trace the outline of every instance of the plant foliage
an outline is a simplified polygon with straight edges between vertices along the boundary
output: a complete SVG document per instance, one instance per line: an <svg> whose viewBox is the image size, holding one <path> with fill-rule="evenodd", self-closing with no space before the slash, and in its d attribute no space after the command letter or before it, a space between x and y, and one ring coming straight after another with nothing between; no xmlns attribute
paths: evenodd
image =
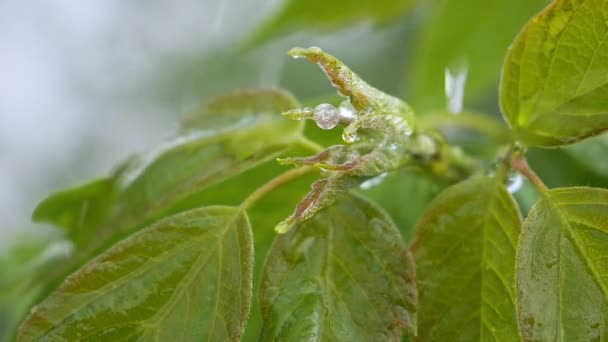
<svg viewBox="0 0 608 342"><path fill-rule="evenodd" d="M50 195L34 210L33 220L58 225L74 248L69 258L49 259L20 273L11 268L0 290L24 296L18 310L0 321L12 333L21 317L16 340L125 340L400 341L403 337L421 341L602 341L608 337L608 189L607 145L604 133L608 128L608 0L556 0L530 19L544 2L462 0L420 5L432 18L423 24L409 87L417 112L408 103L371 86L338 59L317 47L291 49L289 55L317 64L344 101L303 106L289 92L278 89L240 90L208 100L199 110L182 120L176 137L147 154L125 161L109 176ZM252 46L290 31L311 28L330 30L361 21L383 22L397 19L416 6L413 1L307 3L290 0L247 41ZM440 104L443 69L460 56L470 56L471 90L463 113L450 113ZM492 116L467 108L497 82L504 53L498 103L509 129ZM328 144L313 133L312 122L324 130L342 130L342 142ZM16 253L13 261L0 259L0 264L11 265L33 257ZM558 150L540 150L535 147L563 147ZM326 15L334 6L339 15ZM504 28L495 35L493 25Z"/></svg>

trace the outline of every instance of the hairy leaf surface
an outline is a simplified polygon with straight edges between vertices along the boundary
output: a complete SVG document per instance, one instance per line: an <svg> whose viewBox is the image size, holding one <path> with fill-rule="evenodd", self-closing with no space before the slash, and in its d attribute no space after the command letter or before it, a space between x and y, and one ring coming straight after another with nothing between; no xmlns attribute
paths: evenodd
<svg viewBox="0 0 608 342"><path fill-rule="evenodd" d="M542 12L530 20L516 39L507 56L504 64L500 95L501 108L506 118L520 139L529 145L548 146L572 143L608 129L608 20L608 0L556 0Z"/></svg>
<svg viewBox="0 0 608 342"><path fill-rule="evenodd" d="M18 340L27 341L45 338L52 340L138 339L149 340L198 340L237 341L242 335L250 307L252 284L253 254L251 227L244 213L236 208L215 206L192 210L166 219L139 232L120 242L73 274L53 293L33 310L20 329Z"/></svg>
<svg viewBox="0 0 608 342"><path fill-rule="evenodd" d="M365 200L349 195L320 211L309 220L297 224L286 234L278 236L268 257L264 270L260 292L260 300L264 324L261 340L299 341L304 340L327 341L376 341L399 340L403 327L415 332L416 320L416 295L413 262L395 226L387 216Z"/></svg>
<svg viewBox="0 0 608 342"><path fill-rule="evenodd" d="M419 290L419 301L418 338L422 341L518 341L518 335L514 300L515 296L515 281L514 277L515 251L521 220L516 204L499 180L486 177L470 179L446 189L431 204L417 226L417 233L413 247L417 268L417 282Z"/></svg>
<svg viewBox="0 0 608 342"><path fill-rule="evenodd" d="M603 341L608 335L608 190L592 188L562 188L552 190L542 196L532 209L523 226L518 249L516 274L517 286L518 318L522 336L525 341Z"/></svg>

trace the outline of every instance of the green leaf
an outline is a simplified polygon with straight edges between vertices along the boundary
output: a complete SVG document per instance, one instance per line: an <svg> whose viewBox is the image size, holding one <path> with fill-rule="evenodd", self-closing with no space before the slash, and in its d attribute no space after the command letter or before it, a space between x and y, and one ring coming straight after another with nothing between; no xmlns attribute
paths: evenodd
<svg viewBox="0 0 608 342"><path fill-rule="evenodd" d="M403 327L415 333L416 325L416 296L413 262L396 228L388 216L370 203L352 195L348 195L322 210L307 221L297 224L286 234L278 236L267 259L261 285L260 300L264 324L261 341L275 340L296 341L306 340L325 341L383 341L400 339Z"/></svg>
<svg viewBox="0 0 608 342"><path fill-rule="evenodd" d="M454 73L468 66L464 93L466 105L484 95L498 82L505 52L510 43L527 19L547 4L548 0L513 0L509 1L499 0L442 0L430 2L430 17L423 22L411 66L409 78L409 97L417 110L434 109L444 107L446 103L445 81L446 67Z"/></svg>
<svg viewBox="0 0 608 342"><path fill-rule="evenodd" d="M33 220L37 222L42 222L54 224L66 230L68 237L77 244L81 243L94 232L93 228L99 225L106 219L111 207L118 188L116 181L113 177L107 177L92 181L86 184L54 193L38 204L33 214Z"/></svg>
<svg viewBox="0 0 608 342"><path fill-rule="evenodd" d="M419 290L419 300L418 339L424 341L476 341L518 341L518 335L514 300L515 294L514 266L515 262L515 251L521 220L517 205L499 180L487 177L471 178L448 188L437 197L419 222L413 247L417 268L417 282Z"/></svg>
<svg viewBox="0 0 608 342"><path fill-rule="evenodd" d="M602 189L582 188L563 188L551 190L543 195L533 208L524 223L519 242L516 271L518 312L519 324L524 341L603 341L608 333L608 190Z"/></svg>
<svg viewBox="0 0 608 342"><path fill-rule="evenodd" d="M283 5L273 16L261 24L246 41L246 46L256 46L288 33L305 30L326 32L336 30L362 22L369 22L380 24L392 21L407 14L413 7L415 0L381 0L373 2L362 0L339 0L333 1L311 0L307 1L289 0L283 0Z"/></svg>
<svg viewBox="0 0 608 342"><path fill-rule="evenodd" d="M503 113L521 141L529 145L548 146L570 144L608 129L608 23L605 19L608 15L608 2L601 0L556 0L542 12L530 20L516 39L506 57L501 84L500 101Z"/></svg>
<svg viewBox="0 0 608 342"><path fill-rule="evenodd" d="M216 206L192 210L166 219L143 230L120 242L73 274L52 294L33 310L20 329L18 341L26 341L47 338L53 340L113 340L119 338L171 340L197 340L238 341L242 335L249 313L251 297L253 260L252 231L246 216L240 209Z"/></svg>
<svg viewBox="0 0 608 342"><path fill-rule="evenodd" d="M402 170L388 175L376 186L361 191L366 197L371 199L387 211L387 212L399 228L402 235L406 241L411 241L416 223L427 207L432 200L448 183L431 177L423 172L416 172L412 170Z"/></svg>
<svg viewBox="0 0 608 342"><path fill-rule="evenodd" d="M194 195L254 168L279 156L291 145L301 138L302 124L283 119L279 113L298 105L290 94L276 89L240 90L239 91L212 99L194 114L184 119L181 126L181 134L171 143L160 147L149 156L143 158L143 162L126 172L127 185L123 191L118 194L112 215L100 231L102 235L97 237L97 241L104 241L114 236L121 236L146 223L168 214L174 205ZM268 179L255 179L263 183Z"/></svg>

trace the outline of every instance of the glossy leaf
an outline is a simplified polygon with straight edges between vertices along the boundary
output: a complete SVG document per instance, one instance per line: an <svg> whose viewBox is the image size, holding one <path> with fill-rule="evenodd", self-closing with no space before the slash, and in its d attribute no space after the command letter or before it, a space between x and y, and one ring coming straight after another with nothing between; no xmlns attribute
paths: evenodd
<svg viewBox="0 0 608 342"><path fill-rule="evenodd" d="M422 341L518 341L518 335L515 308L515 284L514 275L515 251L521 220L517 205L499 180L486 177L470 179L446 189L430 205L427 211L418 223L413 247L417 268L417 281L419 292L418 338Z"/></svg>
<svg viewBox="0 0 608 342"><path fill-rule="evenodd" d="M320 211L311 219L295 225L287 234L278 236L266 261L260 292L260 300L264 324L261 341L299 341L304 340L327 341L383 341L400 339L403 327L414 332L416 325L416 295L413 262L394 225L384 213L363 199L348 195Z"/></svg>
<svg viewBox="0 0 608 342"><path fill-rule="evenodd" d="M608 37L608 2L604 0L556 0L542 12L530 20L516 39L505 60L501 84L500 101L503 113L521 141L529 145L548 146L572 143L608 129Z"/></svg>
<svg viewBox="0 0 608 342"><path fill-rule="evenodd" d="M149 340L238 340L242 335L249 312L251 298L253 259L252 233L247 217L239 209L227 207L205 207L167 218L118 243L73 274L53 293L33 310L20 329L18 341L28 341L42 338L67 340L131 338Z"/></svg>
<svg viewBox="0 0 608 342"><path fill-rule="evenodd" d="M145 223L168 213L174 205L208 188L245 172L277 157L301 137L302 124L283 119L279 114L297 103L290 94L274 89L238 91L228 95L218 97L203 105L201 109L183 120L180 135L173 141L161 146L125 172L126 186L117 196L116 202L111 216L100 230L100 234L94 247L116 236L122 236Z"/></svg>
<svg viewBox="0 0 608 342"><path fill-rule="evenodd" d="M439 0L430 2L430 17L423 22L411 66L409 70L409 97L417 110L444 108L446 103L445 80L447 67L453 73L466 70L466 79L464 93L466 106L495 87L500 77L500 71L507 48L526 20L545 6L549 0L513 0L509 1L499 0Z"/></svg>
<svg viewBox="0 0 608 342"><path fill-rule="evenodd" d="M73 241L77 243L81 243L94 232L94 228L102 223L107 218L114 200L118 187L114 178L110 177L99 179L80 186L57 192L51 195L38 204L33 214L33 220L37 222L42 222L54 224L66 230L68 237Z"/></svg>
<svg viewBox="0 0 608 342"><path fill-rule="evenodd" d="M273 16L261 24L248 39L247 46L256 46L285 34L300 30L317 31L330 31L339 29L362 22L370 22L378 24L392 21L408 13L413 7L415 0L382 0L371 2L363 0L354 0L350 1L344 0L329 1L315 0L308 1L288 0L282 0L283 4Z"/></svg>
<svg viewBox="0 0 608 342"><path fill-rule="evenodd" d="M552 190L542 196L530 212L523 225L517 256L517 295L519 324L524 341L600 341L605 339L608 335L608 190L593 188L561 188Z"/></svg>

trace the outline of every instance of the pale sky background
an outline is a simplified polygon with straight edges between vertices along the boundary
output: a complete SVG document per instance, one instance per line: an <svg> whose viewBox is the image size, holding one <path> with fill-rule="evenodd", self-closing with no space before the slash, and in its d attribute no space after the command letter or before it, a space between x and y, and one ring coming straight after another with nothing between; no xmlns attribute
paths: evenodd
<svg viewBox="0 0 608 342"><path fill-rule="evenodd" d="M326 36L300 35L268 44L242 58L227 57L245 34L280 5L278 0L220 0L151 1L105 0L89 1L55 0L24 1L20 0L0 0L0 187L0 247L22 232L35 231L41 226L31 224L29 218L36 203L51 191L84 182L93 177L105 175L119 162L134 153L147 150L172 133L176 118L194 108L201 97L237 87L280 84L285 77L286 49L295 44L313 44L351 54L361 61L376 54L386 56L399 49L387 43L386 35L402 34L399 27L383 33L373 33L364 25ZM200 65L201 75L189 75ZM360 48L360 41L366 41L366 50ZM287 86L299 86L291 80ZM373 81L375 74L365 75ZM318 81L324 82L319 72Z"/></svg>

